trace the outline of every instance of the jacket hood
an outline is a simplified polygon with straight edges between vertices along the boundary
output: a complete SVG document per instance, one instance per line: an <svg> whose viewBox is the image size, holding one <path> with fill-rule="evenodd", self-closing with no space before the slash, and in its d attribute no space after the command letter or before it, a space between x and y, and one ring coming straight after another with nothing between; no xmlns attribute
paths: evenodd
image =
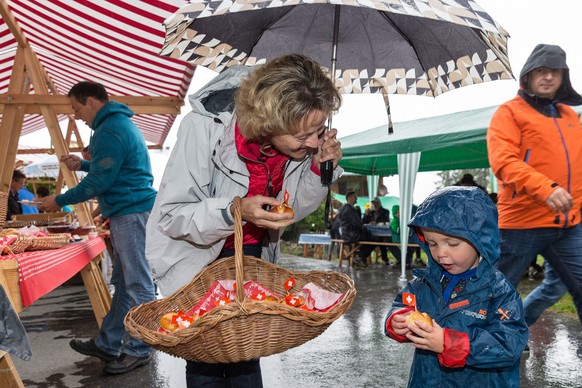
<svg viewBox="0 0 582 388"><path fill-rule="evenodd" d="M430 195L419 207L415 215L409 223L413 239L418 241L427 253L429 259L429 265L436 265L424 240L418 233L418 228L424 228L429 229L468 241L491 266L498 260L500 254L499 245L498 212L495 205L484 191L477 187L469 187L451 186L439 190Z"/></svg>
<svg viewBox="0 0 582 388"><path fill-rule="evenodd" d="M105 119L107 117L113 114L122 114L128 117L132 117L134 114L132 110L126 105L115 101L111 101L106 104L99 110L95 116L91 125L92 129L98 128Z"/></svg>
<svg viewBox="0 0 582 388"><path fill-rule="evenodd" d="M234 95L241 82L254 68L247 66L234 66L227 69L218 75L210 81L197 92L189 96L189 101L192 107L193 111L203 114L210 114L218 116L220 112L233 112L234 108Z"/></svg>
<svg viewBox="0 0 582 388"><path fill-rule="evenodd" d="M562 84L555 97L556 102L558 102L573 106L582 104L582 98L574 89L571 84L569 73L569 69L566 63L566 53L562 48L556 45L538 44L534 49L526 61L521 71L519 79L521 88L528 93L528 86L525 80L525 76L535 69L542 67L553 69L564 69Z"/></svg>
<svg viewBox="0 0 582 388"><path fill-rule="evenodd" d="M399 205L393 205L392 209L392 213L393 215L397 213L399 210Z"/></svg>

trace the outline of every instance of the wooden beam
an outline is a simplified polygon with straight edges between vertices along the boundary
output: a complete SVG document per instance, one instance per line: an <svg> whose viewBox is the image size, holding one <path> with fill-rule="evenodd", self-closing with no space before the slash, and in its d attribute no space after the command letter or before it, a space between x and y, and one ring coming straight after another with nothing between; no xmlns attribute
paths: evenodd
<svg viewBox="0 0 582 388"><path fill-rule="evenodd" d="M69 154L69 150L61 131L56 113L51 105L40 105L42 114L58 156ZM40 95L47 95L49 91L42 69L38 66L39 62L33 50L28 46L24 52L26 64L35 92ZM79 221L82 225L89 225L93 224L89 209L85 203L75 205L76 214ZM61 168L60 172L63 174L65 182L69 188L73 188L79 183L75 171L71 171L66 168Z"/></svg>
<svg viewBox="0 0 582 388"><path fill-rule="evenodd" d="M17 42L19 47L25 47L29 46L28 42L23 32L15 18L7 3L8 2L4 0L0 2L0 14L6 24L10 30L13 36Z"/></svg>
<svg viewBox="0 0 582 388"><path fill-rule="evenodd" d="M12 173L14 168L19 139L24 118L24 111L22 106L15 106L10 107L2 112L2 119L0 125L0 137L2 140L0 143L0 191L7 192L9 188L12 178ZM31 85L27 82L25 60L23 48L18 47L16 51L9 86L8 88L10 92L21 93Z"/></svg>
<svg viewBox="0 0 582 388"><path fill-rule="evenodd" d="M55 149L51 148L38 148L36 149L22 149L17 151L18 156L19 155L30 154L53 154L55 153ZM148 145L147 148L151 150L159 150L163 148L161 145ZM81 152L83 148L81 147L69 147L69 152Z"/></svg>
<svg viewBox="0 0 582 388"><path fill-rule="evenodd" d="M0 95L0 112L12 105L19 105L25 106L25 113L30 114L42 114L40 105L51 105L57 114L61 114L74 115L68 97L61 95L57 95L49 94L45 95L35 94L18 94L11 93ZM136 114L180 114L185 101L175 96L170 97L154 96L110 96L110 100L126 104Z"/></svg>
<svg viewBox="0 0 582 388"><path fill-rule="evenodd" d="M69 147L69 151L70 151L71 145L71 141L72 135L75 135L76 141L76 145L82 149L84 148L84 145L80 134L75 121L73 117L69 117L69 120L67 129L66 142Z"/></svg>

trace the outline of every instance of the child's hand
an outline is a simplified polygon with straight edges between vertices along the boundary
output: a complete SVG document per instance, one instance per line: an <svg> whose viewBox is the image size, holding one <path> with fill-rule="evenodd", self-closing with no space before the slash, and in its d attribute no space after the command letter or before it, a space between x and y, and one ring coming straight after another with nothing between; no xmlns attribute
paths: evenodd
<svg viewBox="0 0 582 388"><path fill-rule="evenodd" d="M443 352L444 348L444 331L433 319L433 327L427 324L419 321L417 321L417 325L407 325L409 332L406 336L412 343L415 348L429 350L439 354Z"/></svg>
<svg viewBox="0 0 582 388"><path fill-rule="evenodd" d="M410 328L409 330L408 325L406 322L407 317L411 314L412 314L412 310L406 314L395 314L392 319L392 329L393 327L395 333L401 336L407 336L408 333L410 333Z"/></svg>

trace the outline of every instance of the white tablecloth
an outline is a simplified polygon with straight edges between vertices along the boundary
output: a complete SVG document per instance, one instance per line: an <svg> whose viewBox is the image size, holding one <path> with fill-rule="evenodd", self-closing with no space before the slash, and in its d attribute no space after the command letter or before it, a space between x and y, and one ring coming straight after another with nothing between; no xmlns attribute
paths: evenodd
<svg viewBox="0 0 582 388"><path fill-rule="evenodd" d="M301 244L318 244L331 245L331 238L329 235L323 234L301 234L298 243Z"/></svg>

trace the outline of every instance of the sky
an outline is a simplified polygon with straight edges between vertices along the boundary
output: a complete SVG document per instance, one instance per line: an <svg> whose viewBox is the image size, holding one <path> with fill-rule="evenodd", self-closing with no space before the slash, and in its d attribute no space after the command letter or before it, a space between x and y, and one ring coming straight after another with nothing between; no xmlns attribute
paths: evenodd
<svg viewBox="0 0 582 388"><path fill-rule="evenodd" d="M567 61L573 86L578 92L582 92L582 49L580 45L580 14L582 3L570 0L554 0L550 2L538 0L477 0L478 4L496 20L510 35L508 46L509 59L516 79L525 61L537 43L558 44L567 52ZM404 121L500 104L514 97L518 89L518 83L514 80L481 83L445 93L435 98L429 97L390 95L392 119L395 122ZM387 125L387 114L381 94L360 94L358 95L344 95L342 108L333 119L333 126L339 130L339 138L382 125ZM439 179L435 172L418 173L414 194L414 203L419 203L434 190ZM217 74L200 66L195 73L188 95L192 94ZM155 185L159 184L168 150L152 151L155 181ZM171 147L175 141L178 125L182 117L190 108L187 100L183 109L183 114L178 117L166 140L165 147ZM40 144L39 134L35 133L21 138L20 144L35 146L48 146L46 139ZM399 188L397 176L383 179L391 195L398 195ZM89 137L89 129L80 122L76 122L84 139ZM342 55L339 48L338 55Z"/></svg>

